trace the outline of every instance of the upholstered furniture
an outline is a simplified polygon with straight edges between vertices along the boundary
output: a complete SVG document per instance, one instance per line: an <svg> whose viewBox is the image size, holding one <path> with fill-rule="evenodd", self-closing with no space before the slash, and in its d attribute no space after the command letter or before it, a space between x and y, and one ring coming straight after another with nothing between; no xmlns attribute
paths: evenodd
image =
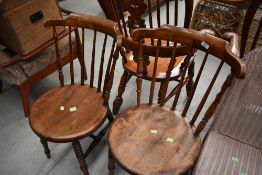
<svg viewBox="0 0 262 175"><path fill-rule="evenodd" d="M219 175L223 174L230 175L240 174L253 175L258 175L262 174L262 126L262 78L261 76L262 72L262 47L258 47L258 48L245 55L244 60L247 65L247 74L245 79L240 81L236 79L232 82L231 87L224 96L221 102L222 105L218 108L212 126L205 139L200 157L193 171L193 175Z"/></svg>

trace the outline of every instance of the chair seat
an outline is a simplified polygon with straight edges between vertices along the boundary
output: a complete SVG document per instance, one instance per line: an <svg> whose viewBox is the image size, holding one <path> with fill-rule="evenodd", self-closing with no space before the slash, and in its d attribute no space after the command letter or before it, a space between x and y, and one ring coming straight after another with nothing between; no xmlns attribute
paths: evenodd
<svg viewBox="0 0 262 175"><path fill-rule="evenodd" d="M91 88L87 85L82 86L80 85L66 85L66 86L53 89L49 91L40 97L33 105L31 110L31 114L29 118L30 125L35 133L40 137L48 141L57 142L69 142L80 139L88 135L93 132L100 127L106 118L108 112L107 107L103 105L102 93L98 93L95 88ZM76 111L70 112L69 108L73 108L76 107ZM64 106L64 110L59 109L62 106Z"/></svg>
<svg viewBox="0 0 262 175"><path fill-rule="evenodd" d="M122 112L113 123L109 132L109 144L112 155L120 165L130 173L139 174L181 174L187 172L193 165L200 153L201 147L201 140L193 135L194 130L187 121L174 111L164 107L159 107L159 105L151 105L145 104L138 107L132 107Z"/></svg>

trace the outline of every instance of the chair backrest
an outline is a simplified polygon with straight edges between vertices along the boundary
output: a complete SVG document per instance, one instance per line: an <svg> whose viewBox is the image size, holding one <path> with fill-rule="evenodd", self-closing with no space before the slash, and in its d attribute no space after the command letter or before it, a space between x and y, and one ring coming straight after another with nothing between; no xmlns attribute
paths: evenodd
<svg viewBox="0 0 262 175"><path fill-rule="evenodd" d="M214 99L208 107L202 119L195 130L195 136L199 135L204 128L206 124L213 114L223 94L234 76L238 78L243 78L245 74L245 65L232 51L233 45L222 39L218 38L192 30L166 25L159 29L140 29L134 30L132 37L135 41L140 43L139 49L132 52L138 52L137 65L137 105L140 106L141 98L143 76L144 62L145 57L151 56L155 57L155 61L153 70L152 81L150 81L149 104L153 104L153 99L156 81L156 73L159 57L170 59L168 69L165 73L166 78L164 87L161 93L161 101L160 106L164 106L168 97L167 93L170 82L170 77L175 71L173 70L177 55L176 51L178 45L182 45L185 49L184 50L186 56L179 74L179 84L175 87L176 91L171 109L176 110L179 99L185 78L186 73L194 55L196 55L196 59L200 59L202 62L191 91L188 97L181 113L182 117L186 117L187 113L199 84L200 77L203 77L203 71L204 67L209 67L205 64L210 60L217 60L220 62L217 67L212 69L216 70L214 74L210 73L205 74L204 78L206 81L202 84L200 86L203 96L198 105L195 105L196 109L190 122L191 125L194 125L199 115L212 91L215 93L213 89L216 79L217 79L222 68L225 63L232 69L222 86L220 91L214 96ZM157 45L152 45L149 43L143 43L144 38L158 39ZM204 56L199 56L198 53L204 52ZM210 57L209 55L213 55L215 57ZM206 85L206 89L202 87ZM165 45L162 43L168 43Z"/></svg>
<svg viewBox="0 0 262 175"><path fill-rule="evenodd" d="M101 5L107 7L105 12L107 17L113 20L118 22L123 33L127 36L131 33L133 29L140 28L159 28L161 25L168 24L176 26L180 25L182 27L188 28L190 23L193 9L193 0L186 0L182 1L176 0L99 0ZM183 19L185 21L179 21L179 19ZM184 6L181 5L184 3Z"/></svg>
<svg viewBox="0 0 262 175"><path fill-rule="evenodd" d="M103 92L104 101L104 105L107 105L110 93L112 86L116 61L119 55L119 51L122 46L122 36L118 28L117 23L109 20L98 17L80 14L72 14L65 19L61 20L51 20L47 21L45 25L53 27L53 31L55 43L56 51L56 60L59 74L59 78L61 86L64 86L64 77L62 69L64 63L62 62L61 57L61 51L59 51L59 39L56 30L56 26L66 26L69 31L68 39L69 49L68 58L70 61L70 69L71 85L75 84L74 74L76 71L74 67L72 56L76 51L79 56L80 68L81 81L81 85L84 85L84 81L88 79L87 75L89 74L89 84L90 88L96 88L97 92ZM72 31L75 31L76 49L73 49L74 45L72 37ZM95 54L102 52L99 58ZM108 61L107 66L104 66L104 62ZM92 34L87 33L91 31L93 34L93 41L92 38ZM103 77L104 77L103 89L102 85ZM81 31L81 38L80 35L78 29ZM104 71L104 67L106 67L106 71ZM89 67L90 72L87 71ZM88 34L88 37L84 37Z"/></svg>
<svg viewBox="0 0 262 175"><path fill-rule="evenodd" d="M248 51L246 52L253 50L257 46L261 46L262 44L262 30L261 32L262 24L262 9L259 9L259 5L261 4L261 0L250 0L246 13L244 20L243 25L241 32L241 47L240 53L242 58L243 57L245 52Z"/></svg>

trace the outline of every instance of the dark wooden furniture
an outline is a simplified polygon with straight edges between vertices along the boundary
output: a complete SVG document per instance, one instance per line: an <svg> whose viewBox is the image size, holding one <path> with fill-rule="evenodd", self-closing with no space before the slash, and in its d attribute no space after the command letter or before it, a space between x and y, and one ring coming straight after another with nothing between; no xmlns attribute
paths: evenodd
<svg viewBox="0 0 262 175"><path fill-rule="evenodd" d="M102 18L85 15L74 14L63 20L51 20L46 22L46 26L53 26L56 54L56 61L58 68L58 73L61 86L48 91L36 100L31 109L31 114L29 118L29 122L32 129L40 138L44 148L47 157L50 158L50 151L48 147L47 141L62 143L67 142L72 142L73 147L81 169L85 175L89 174L85 159L87 156L106 132L111 123L114 119L108 106L109 96L113 81L115 66L121 47L121 34L118 29L117 23ZM58 37L56 31L56 26L67 26L70 32L76 26L76 49L80 56L81 66L80 70L81 74L80 83L77 83L75 74L77 70L73 64L73 59L70 59L70 76L71 84L64 85L64 78L60 56ZM80 144L80 140L88 135L94 140L84 154ZM69 33L69 51L68 55L72 56L73 52L73 46L71 32ZM91 52L84 52L87 40L94 44ZM97 136L92 134L104 123L107 118L109 121L101 130ZM89 37L85 37L86 31L91 31L94 35L93 40ZM86 60L91 65L90 72L86 72L85 64ZM102 43L102 48L96 42L101 35L104 39ZM100 62L96 57L96 52L101 49L101 53ZM106 54L108 44L111 44L111 53ZM85 85L86 73L90 75L88 84ZM81 42L78 32L78 27L82 33ZM94 71L98 68L99 72Z"/></svg>
<svg viewBox="0 0 262 175"><path fill-rule="evenodd" d="M134 41L139 42L139 49L133 50L134 52L138 52L137 64L137 106L131 107L125 110L119 114L109 129L109 174L113 175L115 161L125 170L131 174L184 174L190 170L196 161L201 151L201 141L199 135L215 111L223 94L229 86L231 81L235 77L240 78L244 78L245 74L245 63L232 52L233 44L210 35L187 29L166 25L159 29L138 29L134 31L132 37ZM203 53L194 59L200 59L202 63L189 96L181 113L178 107L183 81L188 70L191 57L197 53ZM181 72L180 80L173 102L169 105L164 103L168 95L169 80L171 76L171 72L176 61L177 52L183 52L176 49L177 44L183 45L186 56ZM153 97L155 88L157 64L159 57L170 58L165 81L161 95L161 104L154 104ZM149 55L155 57L152 79L150 83L150 88L142 89L143 73L143 59ZM225 63L232 69L222 86L219 92L215 91L213 87L221 69ZM204 71L207 61L215 58L218 62L214 69L214 73L205 74L205 78L209 77L204 84L205 88L199 84L199 80L204 76ZM205 89L197 96L203 96L200 102L192 102L193 97L195 96L199 85ZM141 95L142 91L149 91L149 102L142 104L141 99ZM153 39L158 39L158 44L153 46L147 43L143 43L143 39L149 37ZM203 117L200 122L196 122L205 104L208 105ZM197 106L192 118L187 115L190 106ZM216 96L210 104L206 104L207 99L212 93ZM161 46L161 41L171 41L175 45ZM212 55L216 57L208 57Z"/></svg>
<svg viewBox="0 0 262 175"><path fill-rule="evenodd" d="M129 43L128 39L133 30L137 28L144 28L148 27L153 28L159 27L164 24L171 24L176 26L179 25L178 17L180 13L184 14L184 20L182 25L186 28L188 28L190 23L192 13L193 5L193 0L186 0L183 2L179 2L185 4L185 11L183 12L178 9L178 0L173 1L169 0L164 1L156 0L136 0L132 1L128 0L123 1L115 0L100 0L99 2L105 13L108 18L118 22L121 29L126 38L128 38L124 40ZM113 112L115 115L118 113L123 102L122 96L125 90L126 85L132 76L137 75L136 68L136 56L132 53L128 52L128 48L130 44L127 44L127 50L123 63L124 72L119 83L118 94L114 101L113 108ZM157 73L157 77L156 81L163 85L166 76L162 76L163 72L166 72L168 65L168 61L159 57L159 63ZM151 81L153 72L152 73L154 62L155 57L149 57L144 61L148 64L143 73L143 78ZM188 76L183 83L184 85L186 84L188 95L193 83L192 79L194 75L194 62L192 59L189 71ZM174 65L174 70L180 69L181 63L185 58L184 54L177 58L177 64ZM170 80L175 81L179 81L176 76L172 74ZM153 42L149 38L144 41L146 42ZM128 13L127 17L124 16L126 10ZM161 94L162 87L158 93ZM182 15L180 17L183 19ZM159 102L160 104L160 97Z"/></svg>
<svg viewBox="0 0 262 175"><path fill-rule="evenodd" d="M198 161L193 171L193 175L218 175L225 174L229 175L242 174L248 174L258 175L262 174L262 141L261 137L262 129L261 121L262 111L262 76L261 78L262 70L262 46L245 55L244 60L247 65L247 71L246 78L241 81L236 79L232 82L231 87L225 94L221 102L223 104L217 110L214 116L214 120L210 129L204 142L202 151Z"/></svg>
<svg viewBox="0 0 262 175"><path fill-rule="evenodd" d="M262 34L261 30L262 26L262 12L261 8L259 11L259 5L261 4L261 0L250 0L248 5L247 10L243 24L243 26L241 32L241 57L243 57L245 52L245 51L249 51L253 50L256 46L261 46L262 44ZM255 30L250 32L251 27L256 17L256 14L258 14L258 25L257 25ZM259 39L259 44L258 42ZM250 43L249 41L250 39Z"/></svg>

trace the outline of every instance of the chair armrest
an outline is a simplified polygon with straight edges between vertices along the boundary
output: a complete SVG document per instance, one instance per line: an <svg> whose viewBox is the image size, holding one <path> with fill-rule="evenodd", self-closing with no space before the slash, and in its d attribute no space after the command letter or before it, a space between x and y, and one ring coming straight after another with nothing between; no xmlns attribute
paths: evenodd
<svg viewBox="0 0 262 175"><path fill-rule="evenodd" d="M232 53L233 53L239 57L240 57L240 39L239 35L233 32L226 32L225 34L224 32L223 39L224 39L228 41L229 41L230 45L229 43L229 47Z"/></svg>

